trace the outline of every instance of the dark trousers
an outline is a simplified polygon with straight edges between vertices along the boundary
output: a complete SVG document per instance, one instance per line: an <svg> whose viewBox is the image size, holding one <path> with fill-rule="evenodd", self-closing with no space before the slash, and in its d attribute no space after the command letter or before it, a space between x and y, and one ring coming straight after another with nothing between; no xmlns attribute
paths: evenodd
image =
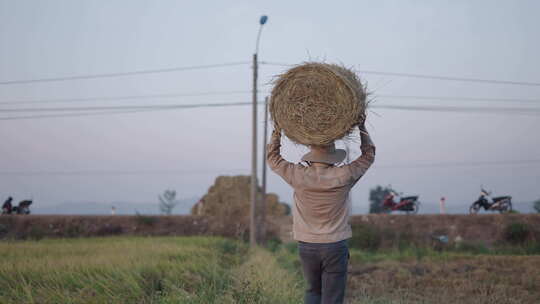
<svg viewBox="0 0 540 304"><path fill-rule="evenodd" d="M299 253L303 270L304 277L308 284L304 297L304 303L309 304L326 304L343 303L345 292L347 276L347 269L349 257L349 252L346 240L333 243L312 243L298 242Z"/></svg>

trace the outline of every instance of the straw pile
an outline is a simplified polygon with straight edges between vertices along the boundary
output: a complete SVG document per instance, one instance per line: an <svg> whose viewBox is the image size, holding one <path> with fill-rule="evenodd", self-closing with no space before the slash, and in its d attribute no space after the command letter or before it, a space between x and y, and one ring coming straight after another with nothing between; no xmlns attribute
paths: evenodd
<svg viewBox="0 0 540 304"><path fill-rule="evenodd" d="M272 118L276 126L282 129L287 137L298 144L319 146L330 144L336 139L340 139L349 134L351 130L361 119L365 119L366 101L366 91L355 73L347 68L333 64L317 63L306 63L292 68L277 78L271 94L270 110Z"/></svg>
<svg viewBox="0 0 540 304"><path fill-rule="evenodd" d="M196 215L216 216L222 218L236 221L249 216L251 198L250 193L251 176L220 176L216 178L214 185L209 188L208 192L197 204L192 207L191 214ZM284 203L280 202L277 195L269 193L266 200L266 214L269 216L277 216L286 215L288 211L288 206ZM262 193L258 192L258 198L260 202L262 198Z"/></svg>

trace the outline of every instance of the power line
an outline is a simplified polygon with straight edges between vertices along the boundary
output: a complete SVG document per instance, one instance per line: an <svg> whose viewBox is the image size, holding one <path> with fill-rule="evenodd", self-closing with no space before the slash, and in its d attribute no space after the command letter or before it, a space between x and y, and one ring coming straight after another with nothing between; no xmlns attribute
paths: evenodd
<svg viewBox="0 0 540 304"><path fill-rule="evenodd" d="M169 174L173 175L194 174L199 174L236 171L246 171L249 169L241 168L235 168L233 169L207 170L196 170L192 171L180 170L122 170L55 170L33 171L0 171L0 176L39 176L62 175L146 175ZM533 159L531 160L514 160L492 161L451 162L410 164L376 165L375 168L380 169L408 169L427 168L450 167L475 166L488 166L511 165L517 165L540 164L540 159Z"/></svg>
<svg viewBox="0 0 540 304"><path fill-rule="evenodd" d="M28 100L16 101L8 101L0 102L0 105L25 104L58 103L76 103L80 102L103 101L141 100L150 99L167 99L181 97L213 96L226 95L232 95L251 94L251 91L243 90L236 90L232 91L215 91L203 92L181 93L159 94L109 96L73 98L47 99ZM472 97L455 96L457 97L440 96L401 95L376 94L373 98L394 99L434 100L455 101L475 101L498 102L517 102L540 103L540 99L506 98ZM270 93L266 91L262 91L260 92Z"/></svg>
<svg viewBox="0 0 540 304"><path fill-rule="evenodd" d="M236 106L249 105L251 102L226 102L224 103L211 103L189 104L171 104L149 105L130 105L108 106L65 107L49 107L39 108L35 107L25 108L0 109L0 113L27 112L55 112L78 111L95 111L128 110L164 109L163 110L171 109L194 108L213 107ZM488 112L492 111L497 112L540 113L540 107L479 107L441 106L413 106L391 105L374 105L369 108L378 109L390 109L423 111L427 111L474 112Z"/></svg>
<svg viewBox="0 0 540 304"><path fill-rule="evenodd" d="M460 77L456 77L436 75L423 74L409 73L393 72L372 70L364 70L360 69L358 72L366 74L383 75L390 76L403 77L425 79L441 80L454 81L471 82L482 83L499 84L510 85L533 86L540 86L540 83L536 82L510 81L503 80L485 79L474 78ZM260 62L260 64L270 65L275 66L295 66L294 64L290 64L274 62Z"/></svg>
<svg viewBox="0 0 540 304"><path fill-rule="evenodd" d="M189 108L212 107L235 106L242 105L246 105L251 104L248 102L229 102L225 103L212 103L190 104L172 104L150 105L104 106L71 107L56 107L34 108L20 108L4 109L0 109L0 112L54 112L77 111L97 111L126 110L145 110L150 109L163 110L174 109Z"/></svg>
<svg viewBox="0 0 540 304"><path fill-rule="evenodd" d="M57 77L30 79L1 81L0 85L27 84L45 82L52 82L87 79L106 78L119 77L146 74L166 73L190 70L206 69L251 64L247 61L234 62L217 64L177 67L160 69L151 69L126 72L107 73ZM456 81L485 83L511 85L532 86L540 86L540 83L536 82L513 81L459 77L423 74L409 73L393 72L373 70L359 70L359 72L367 74L382 75L426 79ZM294 64L281 63L275 62L260 62L260 64L278 66L294 66Z"/></svg>
<svg viewBox="0 0 540 304"><path fill-rule="evenodd" d="M10 116L0 117L0 120L14 120L65 117L87 116L119 114L169 110L196 108L217 107L240 106L252 105L252 102L230 102L226 103L185 104L146 105L132 106L109 106L79 107L35 108L0 109L0 112L18 113L23 112L71 112L69 113L19 116ZM507 114L530 115L540 115L540 108L520 108L466 107L430 106L411 106L389 105L374 105L368 109L382 109L399 110L420 111L443 112L475 113L484 114Z"/></svg>
<svg viewBox="0 0 540 304"><path fill-rule="evenodd" d="M250 105L253 103L249 102L239 102L237 103L206 104L205 105L197 104L181 105L177 105L173 107L168 106L166 107L148 107L136 109L126 110L110 110L106 111L86 112L78 112L70 113L54 114L34 115L18 116L14 116L0 117L0 121L3 120L20 120L33 119L54 118L71 117L94 116L104 116L120 114L125 114L146 112L159 111L180 109L185 108L215 107L237 106Z"/></svg>
<svg viewBox="0 0 540 304"><path fill-rule="evenodd" d="M373 94L375 100L380 97L380 98L399 99L404 99L427 100L432 100L455 101L475 101L498 102L521 102L540 103L540 99L508 98L500 98L478 97L466 97L458 96L454 97L448 96L430 96L408 95L395 95L377 94Z"/></svg>
<svg viewBox="0 0 540 304"><path fill-rule="evenodd" d="M79 102L102 101L115 101L126 100L149 99L157 98L158 99L162 99L181 97L213 96L216 95L230 95L247 94L252 92L250 91L237 90L235 91L216 91L204 92L182 93L159 94L137 95L110 96L96 97L71 98L51 99L46 99L15 101L10 101L0 102L0 105L17 104L30 104L53 103L75 103Z"/></svg>
<svg viewBox="0 0 540 304"><path fill-rule="evenodd" d="M412 106L390 105L379 105L377 106L373 106L370 108L379 109L404 110L409 111L419 111L442 112L451 112L470 113L474 113L505 114L511 114L532 115L536 115L540 114L540 108L533 108L529 107L525 108L493 107L468 107L446 106Z"/></svg>
<svg viewBox="0 0 540 304"><path fill-rule="evenodd" d="M136 70L138 71L109 73L93 74L71 76L57 77L43 78L19 80L0 81L0 85L27 84L34 83L53 82L88 79L107 78L128 76L146 74L151 74L175 72L193 70L207 69L250 64L248 61L241 61L239 62L235 62L216 64L189 66L158 69Z"/></svg>
<svg viewBox="0 0 540 304"><path fill-rule="evenodd" d="M117 111L101 111L86 113L88 112L80 113L75 112L73 113L54 114L36 115L19 116L7 117L0 117L0 121L3 120L27 120L51 118L74 117L97 116L105 116L119 114L124 114L137 113L146 112L159 111L159 109L149 109L147 110L139 110Z"/></svg>
<svg viewBox="0 0 540 304"><path fill-rule="evenodd" d="M250 169L235 168L230 169L206 170L193 170L189 171L185 170L71 170L73 171L65 170L57 170L35 171L0 171L0 176L51 176L53 175L58 176L75 176L79 175L81 176L88 175L92 176L97 175L111 176L112 175L194 175L211 173L212 174L223 172L246 172Z"/></svg>
<svg viewBox="0 0 540 304"><path fill-rule="evenodd" d="M228 102L224 103L213 103L191 104L172 104L150 105L132 105L110 106L98 106L76 107L52 107L38 108L34 107L28 108L22 108L0 109L0 112L53 112L76 111L122 110L168 109L192 108L207 107L237 106L242 105L248 105L250 102ZM375 105L370 108L381 109L417 110L457 111L459 112L463 111L478 112L490 111L515 112L540 112L540 108L532 107L523 108L519 107L515 108L505 107L468 107L446 106L412 106L390 105Z"/></svg>
<svg viewBox="0 0 540 304"><path fill-rule="evenodd" d="M531 159L529 160L514 160L492 161L481 161L459 162L449 162L429 163L409 164L379 165L381 166L375 165L376 169L390 169L423 168L441 168L452 167L475 166L488 166L511 165L519 165L540 164L540 159Z"/></svg>

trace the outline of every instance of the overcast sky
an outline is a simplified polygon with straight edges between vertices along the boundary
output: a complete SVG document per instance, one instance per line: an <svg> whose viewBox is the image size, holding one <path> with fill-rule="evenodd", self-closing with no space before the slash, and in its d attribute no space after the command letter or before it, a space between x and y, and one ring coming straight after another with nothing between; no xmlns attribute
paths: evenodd
<svg viewBox="0 0 540 304"><path fill-rule="evenodd" d="M358 70L421 74L540 83L540 1L225 1L16 1L0 0L0 83L6 81L120 72L249 61L254 50L259 16L266 13L269 17L261 36L259 60L294 64L309 60L343 63ZM95 116L16 120L0 120L0 200L12 194L16 200L33 197L38 204L49 205L65 202L101 202L126 201L155 203L157 194L168 188L175 188L182 198L203 196L218 174L250 174L251 108L238 106ZM540 162L449 166L444 164L536 160L540 159L540 116L505 113L457 113L374 109L369 114L369 130L377 147L376 163L353 190L353 203L357 209L366 207L369 188L379 184L390 185L407 194L418 194L425 205L436 204L441 195L447 196L447 204L468 204L477 198L481 184L500 195L512 195L515 202L529 202L540 198ZM209 69L70 81L0 85L0 102L22 102L26 101L138 95L248 91L252 88L250 64ZM376 105L488 107L540 107L540 86L493 84L374 75L359 73L374 93ZM0 104L0 109L113 105L193 104L250 101L249 93L44 104ZM385 97L385 95L529 99L537 102L508 101L424 100ZM285 70L282 66L260 65L261 100L270 87L269 80ZM268 190L279 194L283 201L292 202L292 190L273 173L269 173ZM306 149L286 143L284 154L289 161L297 162ZM2 112L0 117L42 114ZM353 157L358 155L358 143L349 142Z"/></svg>

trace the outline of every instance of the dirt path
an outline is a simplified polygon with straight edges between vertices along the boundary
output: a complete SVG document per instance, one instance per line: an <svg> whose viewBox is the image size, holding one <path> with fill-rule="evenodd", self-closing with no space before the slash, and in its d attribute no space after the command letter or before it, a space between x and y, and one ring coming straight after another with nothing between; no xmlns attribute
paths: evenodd
<svg viewBox="0 0 540 304"><path fill-rule="evenodd" d="M251 304L262 303L301 303L301 286L302 282L292 272L285 269L279 264L278 259L281 253L273 254L268 250L261 248L255 248L249 252L247 260L238 267L232 270L233 283L230 289L227 291L222 303L247 303Z"/></svg>

